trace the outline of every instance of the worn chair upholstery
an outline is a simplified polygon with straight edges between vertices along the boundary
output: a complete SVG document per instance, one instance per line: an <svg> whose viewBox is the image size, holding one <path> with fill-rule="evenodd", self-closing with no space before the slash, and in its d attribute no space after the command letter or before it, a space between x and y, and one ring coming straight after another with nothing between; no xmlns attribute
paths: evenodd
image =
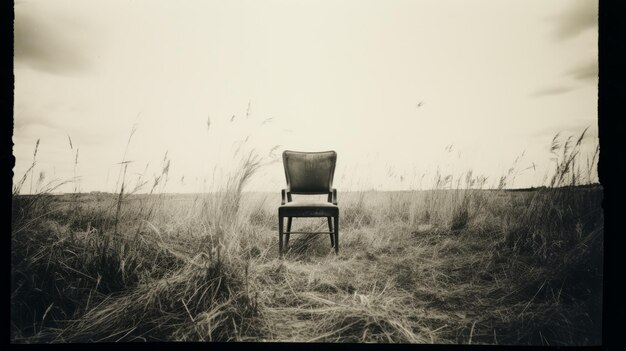
<svg viewBox="0 0 626 351"><path fill-rule="evenodd" d="M286 177L287 187L281 191L282 197L281 205L278 212L279 218L279 256L283 256L283 248L288 246L290 234L329 234L331 245L335 250L335 254L338 254L339 246L338 236L339 228L339 209L337 203L337 191L332 187L337 155L335 151L317 152L307 152L283 151L283 163ZM291 232L291 226L293 217L327 217L329 232ZM292 194L301 195L327 195L327 201L292 201ZM287 230L284 231L284 217L287 217ZM283 244L283 235L286 239Z"/></svg>

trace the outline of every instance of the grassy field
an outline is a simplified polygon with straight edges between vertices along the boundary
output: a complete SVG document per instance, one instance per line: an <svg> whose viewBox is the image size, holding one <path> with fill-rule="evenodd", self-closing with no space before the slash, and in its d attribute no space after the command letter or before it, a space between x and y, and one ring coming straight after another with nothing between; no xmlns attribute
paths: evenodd
<svg viewBox="0 0 626 351"><path fill-rule="evenodd" d="M281 194L241 192L258 164L248 161L220 190L209 194L179 195L159 193L157 183L149 194L79 194L51 195L47 190L34 195L15 195L13 201L11 291L11 341L15 343L124 341L266 341L572 345L593 345L601 342L603 232L602 189L599 185L580 186L582 176L562 158L546 187L531 190L481 189L480 178L469 174L458 180L442 178L434 190L397 192L339 192L340 220L340 255L334 256L328 236L293 236L284 260L278 258L277 210ZM323 220L295 219L294 228L321 229L327 225Z"/></svg>

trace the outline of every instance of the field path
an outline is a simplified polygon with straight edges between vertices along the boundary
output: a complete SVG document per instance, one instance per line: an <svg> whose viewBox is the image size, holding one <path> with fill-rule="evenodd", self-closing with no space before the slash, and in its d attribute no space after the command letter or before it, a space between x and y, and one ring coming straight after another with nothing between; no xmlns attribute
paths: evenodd
<svg viewBox="0 0 626 351"><path fill-rule="evenodd" d="M466 251L479 248L464 245L461 238L442 234L427 226L421 226L416 230L405 228L394 228L395 240L390 240L391 236L378 235L375 242L366 242L361 238L370 237L354 231L345 234L341 254L337 257L332 254L324 238L297 238L283 261L273 260L255 268L260 291L265 291L263 312L269 323L268 328L273 341L308 341L331 342L342 341L440 343L459 339L466 341L478 316L465 301L467 292L472 293L471 284L472 275L464 274L469 267L461 267L459 259L469 260ZM482 258L472 256L474 260Z"/></svg>

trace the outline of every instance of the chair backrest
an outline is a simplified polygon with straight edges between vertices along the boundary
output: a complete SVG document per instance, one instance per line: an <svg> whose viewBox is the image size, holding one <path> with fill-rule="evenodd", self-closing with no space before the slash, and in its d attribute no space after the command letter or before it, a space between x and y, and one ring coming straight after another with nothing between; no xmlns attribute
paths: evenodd
<svg viewBox="0 0 626 351"><path fill-rule="evenodd" d="M288 190L294 194L327 194L332 188L335 167L337 155L336 151L312 152L283 151L283 160Z"/></svg>

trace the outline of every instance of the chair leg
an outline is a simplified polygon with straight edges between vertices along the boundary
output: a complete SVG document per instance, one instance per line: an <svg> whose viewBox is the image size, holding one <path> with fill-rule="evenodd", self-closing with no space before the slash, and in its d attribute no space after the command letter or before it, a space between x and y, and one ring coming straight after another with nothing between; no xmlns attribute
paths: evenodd
<svg viewBox="0 0 626 351"><path fill-rule="evenodd" d="M330 232L329 236L330 236L331 247L334 247L334 235L333 230L331 217L327 217L329 232Z"/></svg>
<svg viewBox="0 0 626 351"><path fill-rule="evenodd" d="M282 258L283 256L283 217L281 216L279 216L279 257Z"/></svg>
<svg viewBox="0 0 626 351"><path fill-rule="evenodd" d="M287 249L289 244L290 235L292 223L292 218L294 217L288 217L287 226L287 232L285 235L285 249Z"/></svg>
<svg viewBox="0 0 626 351"><path fill-rule="evenodd" d="M334 242L335 254L338 254L339 250L339 216L337 215L338 216L334 216Z"/></svg>

